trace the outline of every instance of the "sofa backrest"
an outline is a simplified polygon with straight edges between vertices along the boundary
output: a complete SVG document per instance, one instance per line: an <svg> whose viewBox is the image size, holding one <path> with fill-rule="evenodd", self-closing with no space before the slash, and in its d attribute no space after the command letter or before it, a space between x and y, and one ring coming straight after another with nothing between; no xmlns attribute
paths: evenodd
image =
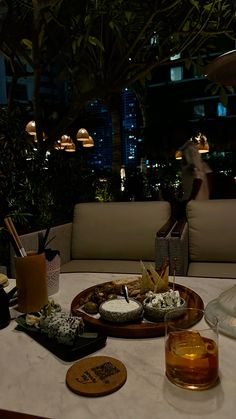
<svg viewBox="0 0 236 419"><path fill-rule="evenodd" d="M75 206L72 231L72 259L100 259L133 260L155 260L155 241L156 233L169 218L171 214L171 207L169 202L163 201L148 201L144 202L108 202L80 203Z"/></svg>
<svg viewBox="0 0 236 419"><path fill-rule="evenodd" d="M236 262L236 199L217 199L215 200L195 201L197 200L190 201L187 205L186 210L189 232L189 257L190 261Z"/></svg>

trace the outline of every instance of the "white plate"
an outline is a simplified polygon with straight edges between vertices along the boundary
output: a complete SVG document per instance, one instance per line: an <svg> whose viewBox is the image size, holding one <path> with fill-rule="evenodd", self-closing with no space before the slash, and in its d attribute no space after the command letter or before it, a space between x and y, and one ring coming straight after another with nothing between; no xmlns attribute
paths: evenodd
<svg viewBox="0 0 236 419"><path fill-rule="evenodd" d="M208 303L205 309L205 319L211 321L215 315L218 318L219 322L219 332L220 332L228 336L236 339L236 317L234 317L228 313L226 311L219 302L219 299L217 298Z"/></svg>

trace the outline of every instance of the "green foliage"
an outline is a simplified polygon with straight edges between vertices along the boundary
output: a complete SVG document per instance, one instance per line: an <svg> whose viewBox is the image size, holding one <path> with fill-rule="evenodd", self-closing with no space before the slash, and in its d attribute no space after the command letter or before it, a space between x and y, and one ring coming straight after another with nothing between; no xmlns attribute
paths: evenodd
<svg viewBox="0 0 236 419"><path fill-rule="evenodd" d="M25 212L25 208L23 203L25 194L25 186L27 183L28 161L27 159L31 158L33 151L33 146L32 141L28 141L22 127L23 126L21 116L19 110L16 110L13 114L9 115L6 109L1 109L0 118L0 203L0 217L1 219L8 214L17 210L18 213ZM20 207L15 203L19 201L21 203Z"/></svg>
<svg viewBox="0 0 236 419"><path fill-rule="evenodd" d="M146 0L142 2L135 0L98 0L70 0L49 0L42 2L33 2L29 0L12 4L12 0L4 0L7 7L7 13L1 16L0 33L0 49L9 60L15 77L33 75L26 71L25 62L34 72L34 94L33 101L36 124L39 135L43 131L43 104L39 99L40 74L52 66L56 71L53 82L63 78L71 81L73 87L71 101L61 120L57 120L50 130L46 146L50 148L55 140L66 130L70 129L78 118L79 111L83 109L87 101L93 99L101 99L113 113L112 98L119 95L123 87L131 86L135 90L139 84L144 87L147 80L151 80L153 72L156 67L167 62L172 55L181 52L182 58L187 60L186 65L190 66L190 60L195 66L197 75L203 72L202 51L205 55L210 45L214 45L218 36L235 38L234 21L234 6L230 0L209 0L205 1L189 0L182 1L174 0ZM119 171L121 163L118 153L113 153L113 171ZM121 138L119 134L114 140L114 149L121 145ZM226 97L222 89L221 100L225 103ZM39 146L43 145L42 140L38 134ZM192 59L198 55L197 62Z"/></svg>
<svg viewBox="0 0 236 419"><path fill-rule="evenodd" d="M88 99L98 98L108 100L112 92L120 92L123 87L134 84L139 80L142 84L146 77L150 78L153 69L167 60L176 52L181 52L183 57L188 60L210 43L213 45L216 37L224 35L228 37L234 37L234 7L231 1L227 0L202 1L193 0L189 1L164 0L160 1L146 0L142 2L118 0L83 1L49 0L45 2L34 2L32 7L32 1L16 2L12 8L12 0L5 0L8 10L2 25L2 41L0 45L6 57L8 56L16 74L19 70L18 62L32 64L33 40L36 20L39 28L38 38L40 49L40 55L33 58L40 61L40 66L42 71L50 65L57 65L58 71L56 77L63 75L73 83L73 96L69 113L57 126L57 131L70 125L78 114L78 109L82 108ZM157 34L157 41L151 45L153 34Z"/></svg>
<svg viewBox="0 0 236 419"><path fill-rule="evenodd" d="M12 217L19 227L21 231L40 228L67 220L71 219L74 204L80 200L84 199L93 200L92 189L92 182L86 181L81 173L81 155L78 153L71 154L65 152L55 151L48 155L38 149L32 139L24 130L25 124L25 120L19 109L12 114L9 115L6 109L1 109L0 118L0 218L0 226L4 225L3 220L7 215Z"/></svg>
<svg viewBox="0 0 236 419"><path fill-rule="evenodd" d="M220 100L222 104L226 107L228 103L228 96L226 92L226 89L222 86L221 85L220 92Z"/></svg>
<svg viewBox="0 0 236 419"><path fill-rule="evenodd" d="M207 92L214 96L219 96L220 102L226 107L227 107L228 101L228 94L230 94L234 93L234 87L232 86L224 86L219 83L218 83L213 82L208 84L205 90Z"/></svg>
<svg viewBox="0 0 236 419"><path fill-rule="evenodd" d="M199 1L195 0L190 0L190 2L193 6L199 10Z"/></svg>
<svg viewBox="0 0 236 419"><path fill-rule="evenodd" d="M114 197L113 195L111 181L110 183L109 179L100 177L96 183L95 188L95 200L101 202L109 202L114 201Z"/></svg>
<svg viewBox="0 0 236 419"><path fill-rule="evenodd" d="M89 43L100 48L103 52L104 50L104 48L102 43L97 38L93 36L89 36L88 39Z"/></svg>

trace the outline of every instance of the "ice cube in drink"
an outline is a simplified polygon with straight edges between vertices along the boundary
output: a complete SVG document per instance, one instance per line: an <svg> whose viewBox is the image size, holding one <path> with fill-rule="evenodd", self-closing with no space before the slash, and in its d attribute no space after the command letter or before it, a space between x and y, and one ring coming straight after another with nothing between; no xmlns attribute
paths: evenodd
<svg viewBox="0 0 236 419"><path fill-rule="evenodd" d="M180 331L170 332L166 341L166 346L165 350L166 354L166 374L169 380L182 387L196 389L203 389L211 387L218 380L218 349L215 341L207 337L202 336L198 331Z"/></svg>
<svg viewBox="0 0 236 419"><path fill-rule="evenodd" d="M182 332L171 332L169 336L170 342L171 350L175 355L186 358L191 359L203 357L206 355L206 349L205 344L198 331L184 331Z"/></svg>

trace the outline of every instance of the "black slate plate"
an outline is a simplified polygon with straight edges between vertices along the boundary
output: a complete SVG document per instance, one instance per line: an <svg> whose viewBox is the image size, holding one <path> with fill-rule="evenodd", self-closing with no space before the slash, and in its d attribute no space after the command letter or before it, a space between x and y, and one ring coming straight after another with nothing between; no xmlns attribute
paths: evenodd
<svg viewBox="0 0 236 419"><path fill-rule="evenodd" d="M52 353L59 358L64 361L71 362L86 356L100 349L106 345L107 336L100 334L96 332L90 328L85 327L84 332L87 333L95 333L97 337L78 337L75 342L73 346L70 346L58 343L55 338L50 338L45 334L38 331L31 330L32 328L28 329L19 325L17 325L15 329L24 332Z"/></svg>

